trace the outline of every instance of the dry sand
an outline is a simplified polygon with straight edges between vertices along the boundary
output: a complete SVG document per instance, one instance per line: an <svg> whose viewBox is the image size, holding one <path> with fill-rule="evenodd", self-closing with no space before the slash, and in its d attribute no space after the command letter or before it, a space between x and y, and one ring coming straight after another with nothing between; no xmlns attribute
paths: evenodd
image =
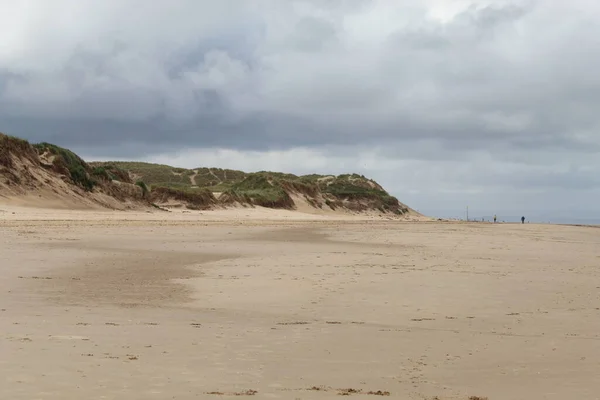
<svg viewBox="0 0 600 400"><path fill-rule="evenodd" d="M494 399L598 399L600 394L600 229L586 227L381 221L292 213L242 210L199 213L149 213L35 210L0 206L0 399L212 399L237 395L265 399L332 399L341 394L370 399L389 391L391 399L466 399L473 395Z"/></svg>

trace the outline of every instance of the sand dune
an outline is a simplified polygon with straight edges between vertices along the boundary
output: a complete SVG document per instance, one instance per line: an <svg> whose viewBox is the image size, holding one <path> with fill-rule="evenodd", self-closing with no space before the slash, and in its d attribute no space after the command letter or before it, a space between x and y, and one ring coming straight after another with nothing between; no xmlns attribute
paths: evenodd
<svg viewBox="0 0 600 400"><path fill-rule="evenodd" d="M3 257L0 266L0 337L2 345L0 399L201 399L245 397L285 399L334 399L340 395L408 399L534 399L595 399L600 391L600 336L599 229L582 227L391 221L373 217L338 216L255 209L183 213L50 210L37 209L0 205L0 239Z"/></svg>

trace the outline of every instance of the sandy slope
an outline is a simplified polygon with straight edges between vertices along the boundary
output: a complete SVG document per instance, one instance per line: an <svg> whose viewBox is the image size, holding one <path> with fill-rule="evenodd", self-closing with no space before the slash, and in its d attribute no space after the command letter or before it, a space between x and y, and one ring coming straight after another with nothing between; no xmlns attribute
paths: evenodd
<svg viewBox="0 0 600 400"><path fill-rule="evenodd" d="M27 197L21 196L4 203L0 202L0 218L7 220L111 220L120 221L124 220L157 221L236 221L240 223L247 221L312 221L316 220L329 221L379 221L383 220L406 221L429 221L433 219L417 213L411 213L401 216L390 214L382 214L377 211L352 212L348 210L340 209L335 211L318 209L311 207L305 202L298 201L298 210L273 209L261 207L251 207L233 206L204 211L195 211L182 208L173 208L166 211L150 207L137 207L137 210L117 211L98 206L92 207L82 206L78 208L70 207L70 203L53 202L46 198L39 200L35 197ZM38 207L39 203L43 203L44 207Z"/></svg>
<svg viewBox="0 0 600 400"><path fill-rule="evenodd" d="M359 398L378 397L367 392L389 391L393 399L468 399L470 395L500 399L597 399L600 392L600 252L600 229L556 226L419 223L375 220L336 220L332 217L294 213L247 210L200 213L149 213L52 211L0 206L0 354L0 399L174 399L221 398L213 391L227 395L256 393L255 398L334 399L344 389L360 390Z"/></svg>

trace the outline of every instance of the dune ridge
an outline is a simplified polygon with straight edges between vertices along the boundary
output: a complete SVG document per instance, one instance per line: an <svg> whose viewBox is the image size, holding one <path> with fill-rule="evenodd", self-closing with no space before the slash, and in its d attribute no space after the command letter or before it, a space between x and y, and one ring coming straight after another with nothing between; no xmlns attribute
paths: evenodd
<svg viewBox="0 0 600 400"><path fill-rule="evenodd" d="M137 162L87 162L70 150L48 143L32 144L25 140L0 133L0 202L26 206L76 209L153 210L171 211L178 210L212 210L238 208L261 208L297 211L311 214L368 215L390 218L400 218L419 217L418 213L389 194L383 187L373 180L359 174L297 176L292 174L264 171L249 173L241 171L213 168L182 169L165 165Z"/></svg>

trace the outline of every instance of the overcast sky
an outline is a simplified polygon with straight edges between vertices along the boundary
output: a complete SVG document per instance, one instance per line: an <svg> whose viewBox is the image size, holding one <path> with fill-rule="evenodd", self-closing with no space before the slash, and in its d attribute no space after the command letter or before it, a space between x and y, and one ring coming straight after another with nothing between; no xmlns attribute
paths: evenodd
<svg viewBox="0 0 600 400"><path fill-rule="evenodd" d="M300 0L155 0L89 0L0 0L0 131L35 141L49 141L72 149L87 159L129 159L153 161L184 167L209 166L248 170L278 170L300 174L359 172L377 180L402 201L428 215L462 216L468 204L472 215L552 215L600 217L600 3L596 0Z"/></svg>

